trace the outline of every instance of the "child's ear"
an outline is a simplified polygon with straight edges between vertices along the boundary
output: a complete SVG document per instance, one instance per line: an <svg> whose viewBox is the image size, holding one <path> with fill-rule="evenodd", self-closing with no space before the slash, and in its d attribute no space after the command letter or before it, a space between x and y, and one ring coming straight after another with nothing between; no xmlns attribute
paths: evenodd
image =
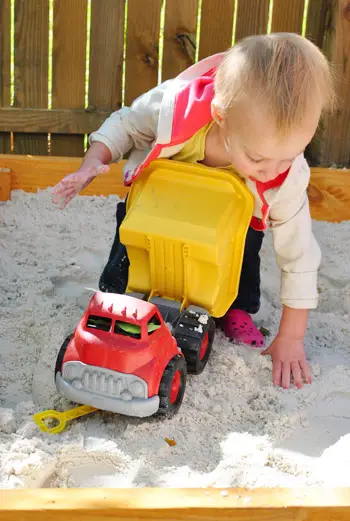
<svg viewBox="0 0 350 521"><path fill-rule="evenodd" d="M211 104L211 114L213 119L219 126L223 126L223 119L224 121L223 115L223 111L221 107L213 100L213 101Z"/></svg>

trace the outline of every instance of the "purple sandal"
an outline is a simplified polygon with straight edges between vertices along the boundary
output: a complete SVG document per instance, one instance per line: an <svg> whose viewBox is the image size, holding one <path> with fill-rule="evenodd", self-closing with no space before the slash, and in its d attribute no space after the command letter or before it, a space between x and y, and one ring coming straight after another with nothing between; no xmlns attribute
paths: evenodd
<svg viewBox="0 0 350 521"><path fill-rule="evenodd" d="M243 343L259 348L264 346L264 337L254 324L251 317L247 312L237 309L230 309L222 319L221 326L225 334L229 339L238 343Z"/></svg>

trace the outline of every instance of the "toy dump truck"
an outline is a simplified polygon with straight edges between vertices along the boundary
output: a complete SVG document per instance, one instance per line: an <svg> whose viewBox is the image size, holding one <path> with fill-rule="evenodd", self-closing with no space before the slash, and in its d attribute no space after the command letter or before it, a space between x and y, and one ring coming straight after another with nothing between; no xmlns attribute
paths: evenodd
<svg viewBox="0 0 350 521"><path fill-rule="evenodd" d="M55 377L58 391L70 400L107 410L133 416L149 416L156 413L174 414L179 408L184 395L187 373L200 374L206 366L211 352L215 328L214 318L223 316L237 296L246 235L253 210L253 196L239 177L222 170L158 159L152 163L132 186L128 197L126 216L120 227L120 240L126 247L130 263L127 295L96 292L73 335L63 343L57 359Z"/></svg>

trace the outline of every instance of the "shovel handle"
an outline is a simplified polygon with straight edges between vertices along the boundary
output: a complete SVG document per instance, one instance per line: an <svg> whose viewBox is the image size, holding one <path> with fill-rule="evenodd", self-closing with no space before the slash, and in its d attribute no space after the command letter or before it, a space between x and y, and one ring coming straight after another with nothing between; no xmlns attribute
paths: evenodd
<svg viewBox="0 0 350 521"><path fill-rule="evenodd" d="M87 405L83 405L69 410L67 411L61 412L54 410L49 410L40 412L33 415L33 419L39 427L41 431L50 434L57 434L63 431L65 427L67 422L95 411L99 409ZM48 420L55 420L58 424L50 428L46 422Z"/></svg>

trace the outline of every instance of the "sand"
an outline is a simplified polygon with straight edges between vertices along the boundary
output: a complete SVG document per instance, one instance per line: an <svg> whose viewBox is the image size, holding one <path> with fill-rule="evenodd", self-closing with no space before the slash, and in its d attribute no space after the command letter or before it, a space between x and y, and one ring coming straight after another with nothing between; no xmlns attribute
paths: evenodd
<svg viewBox="0 0 350 521"><path fill-rule="evenodd" d="M174 487L201 487L350 486L350 319L350 223L334 224L314 222L314 229L324 254L319 279L320 301L318 310L311 313L306 340L307 357L311 365L313 382L301 390L272 387L270 358L261 356L259 350L233 345L218 332L210 361L202 375L189 378L184 402L178 415L170 420L128 418L101 411L73 422L58 436L41 433L30 417L33 413L49 408L66 409L70 404L57 395L53 380L53 368L57 352L64 339L74 328L98 283L98 278L108 254L114 231L115 197L78 197L62 212L51 204L49 190L27 195L19 191L12 193L12 201L0 204L0 339L0 487L5 488L40 487L136 487L151 486ZM269 232L264 242L262 257L262 308L255 320L275 335L280 316L279 289L279 273L274 260L271 237ZM175 440L176 446L169 446L165 438Z"/></svg>

